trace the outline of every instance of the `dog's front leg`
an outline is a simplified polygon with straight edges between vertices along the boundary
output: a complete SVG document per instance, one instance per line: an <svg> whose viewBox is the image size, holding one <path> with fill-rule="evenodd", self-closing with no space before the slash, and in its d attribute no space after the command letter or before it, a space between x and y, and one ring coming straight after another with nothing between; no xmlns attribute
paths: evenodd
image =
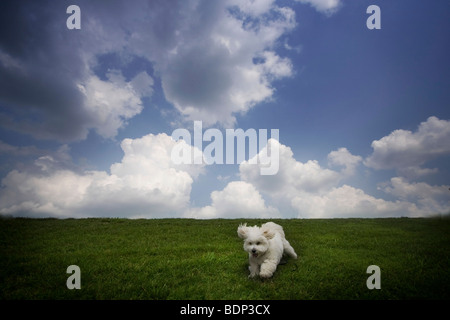
<svg viewBox="0 0 450 320"><path fill-rule="evenodd" d="M254 262L251 258L249 262L250 263L249 268L250 273L249 278L252 278L258 275L259 273L259 266L255 260Z"/></svg>
<svg viewBox="0 0 450 320"><path fill-rule="evenodd" d="M270 278L273 274L275 271L277 267L277 261L268 259L269 260L266 260L262 263L260 272L259 274L261 278Z"/></svg>

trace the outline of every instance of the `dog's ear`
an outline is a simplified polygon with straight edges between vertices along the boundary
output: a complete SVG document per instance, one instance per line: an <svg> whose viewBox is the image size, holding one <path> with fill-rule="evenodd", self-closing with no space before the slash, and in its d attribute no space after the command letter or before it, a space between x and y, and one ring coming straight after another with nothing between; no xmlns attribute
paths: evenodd
<svg viewBox="0 0 450 320"><path fill-rule="evenodd" d="M267 228L264 232L263 230L263 235L269 240L273 238L275 235L276 234L268 229Z"/></svg>
<svg viewBox="0 0 450 320"><path fill-rule="evenodd" d="M239 237L243 239L246 239L248 235L248 226L247 228L246 224L242 224L238 227L237 232Z"/></svg>

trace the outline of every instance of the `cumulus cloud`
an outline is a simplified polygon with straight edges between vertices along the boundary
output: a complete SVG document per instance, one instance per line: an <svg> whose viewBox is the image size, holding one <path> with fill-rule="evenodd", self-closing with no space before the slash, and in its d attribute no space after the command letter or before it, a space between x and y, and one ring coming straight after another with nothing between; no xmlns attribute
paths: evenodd
<svg viewBox="0 0 450 320"><path fill-rule="evenodd" d="M291 148L271 139L269 143L274 143L278 144L279 154L279 172L275 175L261 175L259 165L251 164L251 161L243 161L239 167L241 179L255 185L258 189L275 197L292 197L299 192L319 192L336 185L341 180L341 174L335 171L320 166L317 160L310 160L305 163L300 162L295 159ZM263 157L266 152L267 145L257 156Z"/></svg>
<svg viewBox="0 0 450 320"><path fill-rule="evenodd" d="M450 213L450 185L432 186L424 182L410 182L402 177L392 177L389 183L379 187L383 191L405 201L411 201L417 203L420 208L422 208L422 211L427 211L428 214L435 213Z"/></svg>
<svg viewBox="0 0 450 320"><path fill-rule="evenodd" d="M276 42L285 32L292 30L295 25L295 12L288 8L280 8L270 3L226 2L209 9L208 14L202 11L191 12L191 19L185 18L183 27L177 36L184 38L183 45L176 45L168 54L157 61L161 75L163 88L167 99L189 120L202 120L206 126L217 123L227 126L233 126L236 114L246 112L257 104L271 98L274 92L272 81L293 75L293 66L289 59L278 56L273 49ZM229 10L232 4L239 13ZM246 18L252 22L245 24ZM259 8L253 12L250 8ZM202 30L198 30L200 24Z"/></svg>
<svg viewBox="0 0 450 320"><path fill-rule="evenodd" d="M154 135L150 134L139 139L125 139L121 145L124 155L122 161L111 166L109 173L105 171L88 171L78 172L62 167L58 161L50 156L39 157L36 161L34 167L27 170L12 170L2 181L2 187L0 195L0 212L7 215L40 217L44 216L67 217L94 217L98 216L145 217L160 217L181 215L189 204L191 187L193 182L193 178L201 172L201 165L189 167L190 173L171 163L170 159L172 147L177 143L165 134Z"/></svg>
<svg viewBox="0 0 450 320"><path fill-rule="evenodd" d="M409 183L399 178L393 178L390 183L379 188L397 200L391 201L369 195L363 190L345 184L341 185L344 179L354 174L357 166L362 162L362 157L353 155L345 148L330 152L328 156L329 165L343 167L340 172L321 167L316 160L310 160L305 163L296 160L291 149L280 143L280 168L278 174L273 176L263 176L259 174L259 165L244 162L239 166L241 179L254 186L275 203L290 206L299 218L373 217L426 216L450 212L448 186L433 187L425 183Z"/></svg>
<svg viewBox="0 0 450 320"><path fill-rule="evenodd" d="M365 159L364 164L370 168L379 169L396 169L399 173L412 178L432 173L436 173L436 169L420 168L427 162L441 156L450 154L450 121L446 120L441 120L433 116L420 124L415 132L401 129L393 131L391 134L380 139L372 142L373 153Z"/></svg>
<svg viewBox="0 0 450 320"><path fill-rule="evenodd" d="M94 75L91 76L82 83L78 84L78 87L85 97L85 101L84 106L91 121L90 127L96 130L98 134L106 138L112 138L116 136L119 129L125 125L127 120L140 113L143 110L142 99L145 96L151 95L152 91L153 79L144 71L135 76L131 81L127 82L119 70L113 70L107 73L107 81L103 81Z"/></svg>
<svg viewBox="0 0 450 320"><path fill-rule="evenodd" d="M388 201L368 195L362 190L346 185L339 187L334 187L322 194L310 194L304 193L292 198L292 206L297 210L299 218L334 218L369 217L371 218L407 216L412 217L424 214L416 206L415 204L407 201ZM430 214L435 212L427 212Z"/></svg>
<svg viewBox="0 0 450 320"><path fill-rule="evenodd" d="M124 155L121 161L110 166L109 172L71 169L68 146L64 146L56 153L40 156L31 168L11 171L2 181L0 196L0 213L16 216L94 217L99 216L144 217L245 218L271 218L292 216L291 212L300 218L306 218L427 216L450 211L449 185L433 186L423 182L411 182L402 177L394 177L387 183L380 184L379 189L396 200L387 200L375 197L358 188L342 183L350 174L354 174L356 166L361 162L361 157L353 155L344 147L330 152L328 158L329 165L342 167L341 172L322 167L315 159L303 163L296 160L291 149L275 140L270 139L266 148L278 143L280 168L276 175L260 175L260 167L265 164L252 164L252 160L242 162L239 167L241 181L230 181L223 189L211 192L211 204L203 207L191 207L190 194L193 182L205 169L204 165L175 165L171 160L172 149L179 144L183 144L183 148L193 148L182 140L176 142L165 134L154 135L150 134L137 139L124 139L121 144ZM6 149L13 149L19 153L23 151L3 144ZM262 149L259 156L264 155L266 151ZM35 152L24 148L23 152ZM189 154L202 153L198 150Z"/></svg>
<svg viewBox="0 0 450 320"><path fill-rule="evenodd" d="M340 148L337 150L329 153L328 158L329 165L334 166L339 166L343 167L342 172L344 175L349 176L354 174L357 166L359 165L362 160L362 157L353 155L349 152L347 148Z"/></svg>
<svg viewBox="0 0 450 320"><path fill-rule="evenodd" d="M237 1L233 0L207 1L190 0L163 2L136 0L131 7L126 0L111 3L84 1L77 3L82 9L81 31L68 30L65 25L67 3L62 2L6 1L0 13L0 101L4 107L0 120L3 127L31 135L35 138L67 141L84 140L92 129L107 138L114 137L126 121L142 111L142 97L152 95L153 79L144 72L125 79L119 73L106 75L97 73L99 63L105 55L116 54L124 67L135 58L146 59L160 78L165 97L179 112L183 119L204 121L205 125L219 124L233 126L236 114L245 113L257 104L272 98L275 91L274 81L291 76L294 70L290 59L277 55L275 48L279 39L296 26L295 13L291 8L277 6L274 1Z"/></svg>
<svg viewBox="0 0 450 320"><path fill-rule="evenodd" d="M222 191L213 191L211 194L211 205L199 208L192 208L187 211L185 215L187 217L200 218L275 218L280 217L279 211L275 208L266 205L264 200L261 195L252 184L242 181L234 181L227 184L227 185Z"/></svg>
<svg viewBox="0 0 450 320"><path fill-rule="evenodd" d="M270 139L266 147L262 149L257 157L263 157L267 148L271 148L273 144L277 144L279 151L279 172L275 175L260 175L260 168L263 164L250 160L242 162L239 167L241 181L230 182L222 191L215 191L211 193L211 205L190 210L187 216L194 217L210 218L219 217L276 217L281 215L277 209L266 204L260 191L269 199L278 205L287 206L296 213L297 217L306 218L333 217L401 215L415 208L412 204L406 202L392 203L369 196L361 190L346 185L339 187L340 180L354 173L356 166L362 161L361 157L353 155L345 148L341 148L329 154L329 162L336 166L344 167L340 172L334 171L319 165L318 161L312 160L303 163L295 159L291 148L280 143L276 140Z"/></svg>

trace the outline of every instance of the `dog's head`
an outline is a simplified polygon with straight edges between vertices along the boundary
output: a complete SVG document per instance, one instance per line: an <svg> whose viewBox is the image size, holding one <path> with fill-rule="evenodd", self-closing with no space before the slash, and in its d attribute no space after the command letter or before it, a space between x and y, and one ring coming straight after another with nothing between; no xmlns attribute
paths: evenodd
<svg viewBox="0 0 450 320"><path fill-rule="evenodd" d="M248 252L252 257L256 258L264 254L269 248L269 240L274 237L274 233L267 229L261 228L257 226L248 227L244 224L239 226L237 231L240 238L244 239L244 250Z"/></svg>

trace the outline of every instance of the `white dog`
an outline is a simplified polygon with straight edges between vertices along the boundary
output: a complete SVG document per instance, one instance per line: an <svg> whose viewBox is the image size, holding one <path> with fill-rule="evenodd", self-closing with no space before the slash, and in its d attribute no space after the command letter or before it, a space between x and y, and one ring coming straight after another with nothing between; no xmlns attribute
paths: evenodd
<svg viewBox="0 0 450 320"><path fill-rule="evenodd" d="M244 224L239 226L237 231L240 238L244 239L244 250L249 253L249 267L250 273L249 278L258 275L262 278L270 278L275 271L284 253L286 253L293 258L297 260L297 255L292 247L286 239L283 229L281 226L272 222L268 222L259 227L258 226L248 227Z"/></svg>

